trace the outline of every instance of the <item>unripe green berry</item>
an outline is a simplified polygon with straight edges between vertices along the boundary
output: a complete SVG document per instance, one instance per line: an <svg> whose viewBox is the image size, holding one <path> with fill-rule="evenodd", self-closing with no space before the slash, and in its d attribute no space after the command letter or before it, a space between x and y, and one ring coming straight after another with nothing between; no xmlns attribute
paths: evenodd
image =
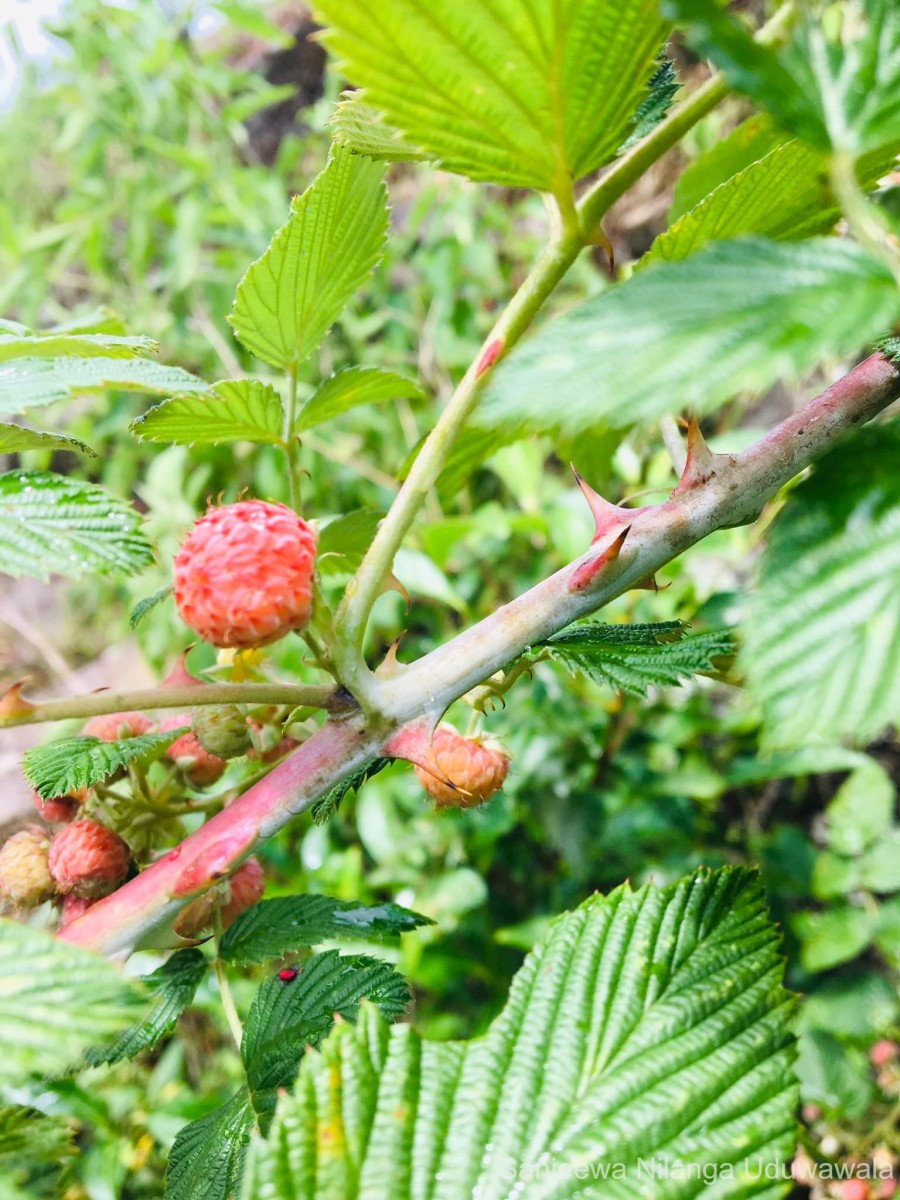
<svg viewBox="0 0 900 1200"><path fill-rule="evenodd" d="M209 752L223 759L231 759L245 754L250 750L252 743L246 718L235 705L224 705L213 707L197 708L193 718L193 730L200 744Z"/></svg>

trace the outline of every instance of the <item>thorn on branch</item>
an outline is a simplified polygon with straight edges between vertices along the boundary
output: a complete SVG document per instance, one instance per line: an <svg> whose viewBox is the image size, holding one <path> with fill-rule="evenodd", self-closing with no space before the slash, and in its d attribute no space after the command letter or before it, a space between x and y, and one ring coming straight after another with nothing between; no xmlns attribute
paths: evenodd
<svg viewBox="0 0 900 1200"><path fill-rule="evenodd" d="M632 526L628 525L614 540L609 546L596 556L585 561L576 566L572 573L568 587L570 592L577 592L585 590L593 583L600 572L610 563L617 559Z"/></svg>
<svg viewBox="0 0 900 1200"><path fill-rule="evenodd" d="M735 460L732 456L714 453L710 449L701 431L697 419L691 418L688 425L686 461L678 483L671 493L673 497L682 494L706 483L724 467L732 465Z"/></svg>
<svg viewBox="0 0 900 1200"><path fill-rule="evenodd" d="M573 473L594 518L595 524L595 531L592 541L592 546L615 531L632 524L635 518L643 512L649 511L648 507L629 509L611 503L589 486L573 465Z"/></svg>
<svg viewBox="0 0 900 1200"><path fill-rule="evenodd" d="M21 696L21 692L30 681L30 677L25 677L12 685L0 699L0 721L25 716L35 711L35 706Z"/></svg>
<svg viewBox="0 0 900 1200"><path fill-rule="evenodd" d="M491 369L499 359L505 347L504 339L500 338L494 338L486 347L477 364L475 374L479 379Z"/></svg>

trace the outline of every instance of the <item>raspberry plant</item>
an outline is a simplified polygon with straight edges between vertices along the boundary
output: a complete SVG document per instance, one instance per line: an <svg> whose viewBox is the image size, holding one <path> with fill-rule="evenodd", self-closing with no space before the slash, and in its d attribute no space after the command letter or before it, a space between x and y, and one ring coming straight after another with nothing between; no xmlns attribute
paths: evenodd
<svg viewBox="0 0 900 1200"><path fill-rule="evenodd" d="M10 921L0 948L0 1012L16 1082L63 1070L81 1053L95 1066L145 1053L165 1037L212 971L244 1071L232 1098L179 1132L169 1160L166 1197L443 1197L784 1194L795 1135L791 999L782 987L778 940L757 878L745 869L700 870L669 887L621 887L558 917L517 975L505 1007L481 1038L432 1043L401 1023L410 992L397 970L369 954L341 954L329 943L394 941L426 920L396 903L370 906L313 895L265 897L259 846L307 809L321 821L392 759L409 761L438 808L479 808L503 787L510 757L480 732L545 661L629 694L737 668L763 708L772 749L838 737L866 740L897 718L900 645L897 424L883 413L900 394L900 248L888 214L871 197L900 151L900 15L888 0L845 5L844 22L782 7L756 34L712 0L595 0L579 5L513 0L480 7L439 0L390 0L377 12L356 0L318 0L324 42L354 89L335 108L330 157L238 286L229 323L256 365L248 375L210 382L154 360L155 345L105 317L38 331L7 321L0 336L0 405L12 414L85 391L140 392L158 400L131 427L145 443L275 448L280 455L291 507L262 496L212 503L185 535L168 585L139 604L132 621L172 599L192 634L219 649L216 666L199 678L180 660L156 688L39 701L14 683L0 705L6 725L79 719L81 731L28 752L24 766L46 825L17 832L0 851L0 895L18 915L43 904L57 936ZM354 510L327 521L305 507L299 447L309 432L365 406L424 397L425 385L388 369L349 366L308 387L303 369L379 263L389 228L389 164L416 164L546 196L547 241L412 458L389 511ZM636 506L607 499L576 473L595 533L575 560L414 662L370 640L372 611L436 488L446 491L499 449L539 434L578 459L608 431L627 427L664 439L679 477L665 500ZM91 482L23 468L0 478L0 569L17 576L141 571L155 555L136 508ZM684 211L619 282L531 332L544 305L588 247L612 253L602 222L614 204L702 119L731 94L760 110L734 137L744 147L695 168ZM770 515L779 504L744 627L690 630L679 620L605 625L592 617L628 589L657 587L657 573L703 537ZM879 340L877 350L752 445L713 452L698 423L741 393L758 393ZM719 69L682 99L667 46L675 28ZM92 450L68 434L0 425L0 451ZM295 678L272 680L264 647L293 638L304 650ZM108 963L149 948L173 953L139 981ZM26 1116L15 1104L0 1113L0 1159ZM243 1017L228 979L256 985ZM457 702L472 715L465 732L442 722ZM704 1168L688 1186L674 1163Z"/></svg>

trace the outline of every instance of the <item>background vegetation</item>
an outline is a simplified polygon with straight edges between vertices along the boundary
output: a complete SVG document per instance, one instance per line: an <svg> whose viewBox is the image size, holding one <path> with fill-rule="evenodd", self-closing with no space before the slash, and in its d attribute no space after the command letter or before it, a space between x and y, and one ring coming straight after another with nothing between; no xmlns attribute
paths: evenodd
<svg viewBox="0 0 900 1200"><path fill-rule="evenodd" d="M414 1023L428 1037L469 1036L484 1029L505 1000L510 978L551 916L625 880L671 882L699 865L760 863L770 903L783 928L789 986L804 994L798 1015L804 1119L813 1153L858 1160L900 1153L897 1110L900 1066L883 1044L900 1037L900 833L893 815L900 746L884 737L862 754L836 744L816 752L776 752L762 740L761 713L728 678L631 696L540 663L532 687L515 690L489 724L514 757L503 796L483 810L434 817L409 770L398 764L375 778L324 827L301 820L263 848L273 894L310 890L369 901L390 897L436 921L406 938L399 965L415 987ZM251 367L224 320L237 281L285 217L289 195L302 191L326 160L326 119L339 90L301 8L221 3L216 23L145 0L124 8L98 0L69 0L57 27L53 60L29 67L0 135L0 313L37 328L104 306L161 343L164 359L212 379ZM413 450L539 246L543 212L538 198L400 164L390 174L393 228L386 261L301 378L301 387L339 367L369 363L419 376L436 398L361 409L303 441L304 499L318 516L389 505L399 463ZM499 449L472 471L459 493L436 491L415 545L401 554L396 572L414 599L408 617L397 593L377 608L375 634L385 649L397 624L407 627L402 653L421 653L570 560L591 538L590 516L571 484L569 460L605 495L665 494L674 476L656 430L607 433L586 451L535 438ZM158 1197L165 1156L180 1126L228 1098L238 1067L213 995L202 995L200 1009L182 1020L177 1035L143 1062L87 1071L27 1100L76 1120L84 1154L71 1171L66 1200ZM137 501L166 552L212 496L289 499L275 449L154 448L129 438L126 428L146 402L123 392L65 401L65 427L99 451L87 467L65 452L30 452L29 466L77 472ZM760 527L719 531L665 570L660 593L632 592L614 603L605 620L685 620L697 628L730 623L745 606ZM734 100L710 117L615 209L608 231L619 268L640 255L675 210L726 172L719 143L751 110ZM59 639L71 665L89 660L114 630L125 640L132 605L167 581L153 568L132 581L65 585ZM848 364L834 361L800 386L722 408L705 430L735 448L814 393ZM133 634L154 672L170 666L187 641L170 606L159 605ZM599 249L568 276L556 310L605 288L609 258ZM28 650L6 647L10 678L22 674ZM681 52L681 81L696 82L706 69ZM198 668L212 664L212 650L198 647L188 660ZM282 643L275 662L290 669L292 648Z"/></svg>

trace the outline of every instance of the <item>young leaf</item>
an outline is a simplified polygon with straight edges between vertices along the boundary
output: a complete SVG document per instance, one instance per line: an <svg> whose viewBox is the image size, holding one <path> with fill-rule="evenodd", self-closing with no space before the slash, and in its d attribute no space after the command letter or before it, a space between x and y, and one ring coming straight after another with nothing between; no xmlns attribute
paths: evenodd
<svg viewBox="0 0 900 1200"><path fill-rule="evenodd" d="M137 981L125 979L116 967L106 959L60 941L40 930L2 919L0 923L0 1042L5 1084L12 1087L34 1073L57 1073L68 1069L78 1058L86 1046L113 1035L133 1021L145 1002L145 995Z"/></svg>
<svg viewBox="0 0 900 1200"><path fill-rule="evenodd" d="M158 343L149 338L140 336L130 337L91 334L29 333L24 336L8 333L0 333L0 362L16 358L72 356L83 357L130 358L158 352Z"/></svg>
<svg viewBox="0 0 900 1200"><path fill-rule="evenodd" d="M707 412L742 390L760 391L781 378L794 378L828 355L849 353L894 321L900 309L896 285L884 267L852 243L829 238L794 244L751 238L708 245L684 261L657 264L546 325L495 371L475 420L484 428L518 428L574 435L605 418L611 426L624 426L688 407Z"/></svg>
<svg viewBox="0 0 900 1200"><path fill-rule="evenodd" d="M702 871L666 889L621 887L607 897L596 896L554 921L546 939L529 955L513 983L506 1006L484 1036L468 1042L423 1042L409 1025L387 1026L365 1010L356 1026L339 1025L317 1053L305 1056L293 1096L282 1097L268 1140L255 1144L247 1165L243 1197L293 1198L291 1179L303 1179L306 1200L360 1200L364 1197L503 1200L516 1191L562 1200L572 1196L633 1196L648 1193L647 1164L688 1163L740 1183L740 1196L773 1195L764 1165L787 1171L794 1150L797 1091L792 1072L791 1000L781 988L783 965L759 880L744 870ZM671 1200L685 1194L684 1176L661 1172L648 1182L655 1200ZM339 1146L328 1133L337 1127L343 1132ZM316 1149L325 1143L335 1149L325 1158ZM585 1167L585 1178L573 1178L574 1167Z"/></svg>
<svg viewBox="0 0 900 1200"><path fill-rule="evenodd" d="M240 1185L247 1148L256 1123L246 1090L242 1088L228 1102L181 1129L175 1139L167 1165L165 1200L229 1200L237 1194Z"/></svg>
<svg viewBox="0 0 900 1200"><path fill-rule="evenodd" d="M80 737L68 738L35 747L26 752L23 759L23 770L30 784L45 800L64 795L76 790L93 786L130 764L144 765L162 756L168 746L186 731L185 727L180 729L108 742L92 737Z"/></svg>
<svg viewBox="0 0 900 1200"><path fill-rule="evenodd" d="M107 357L83 358L70 356L57 358L20 358L0 366L0 412L17 413L36 406L44 406L78 393L107 390L168 395L179 392L205 390L208 385L202 380L179 368L168 366L143 358L119 359Z"/></svg>
<svg viewBox="0 0 900 1200"><path fill-rule="evenodd" d="M47 581L53 573L74 578L87 573L105 574L112 570L135 572L152 561L152 548L140 530L140 517L132 507L94 485L45 472L17 472L0 475L0 572L16 577L26 575Z"/></svg>
<svg viewBox="0 0 900 1200"><path fill-rule="evenodd" d="M293 199L289 221L277 231L267 251L249 269L238 286L234 307L229 319L240 341L251 353L274 366L290 370L314 352L351 297L363 283L380 258L388 224L387 194L382 179L383 167L372 160L336 146L322 172L302 195Z"/></svg>
<svg viewBox="0 0 900 1200"><path fill-rule="evenodd" d="M134 630L137 626L150 611L169 596L173 590L172 585L166 585L136 603L129 617L129 629Z"/></svg>
<svg viewBox="0 0 900 1200"><path fill-rule="evenodd" d="M865 428L820 461L812 477L793 490L771 530L761 564L759 583L746 616L742 662L749 688L763 706L767 740L773 747L850 737L865 742L900 716L900 592L895 583L900 574L900 421Z"/></svg>
<svg viewBox="0 0 900 1200"><path fill-rule="evenodd" d="M457 3L453 0L393 0L376 11L364 0L317 0L316 9L328 27L323 38L339 59L339 69L365 90L365 97L408 141L446 168L474 179L571 195L571 184L611 159L627 136L652 78L667 31L654 0L583 0L578 5L535 0L524 7L519 0L497 0L488 6Z"/></svg>
<svg viewBox="0 0 900 1200"><path fill-rule="evenodd" d="M85 454L91 457L96 457L96 453L84 443L73 437L34 430L15 424L0 423L0 453L9 454L35 449L65 450Z"/></svg>
<svg viewBox="0 0 900 1200"><path fill-rule="evenodd" d="M250 379L218 381L207 393L179 395L152 408L134 421L129 428L140 440L186 444L217 444L241 441L259 443L280 444L284 431L284 411L281 399L272 385Z"/></svg>
<svg viewBox="0 0 900 1200"><path fill-rule="evenodd" d="M326 123L332 130L335 142L352 150L376 160L391 162L424 161L428 158L424 153L404 140L401 134L384 122L383 115L366 103L359 91L344 92L340 101Z"/></svg>
<svg viewBox="0 0 900 1200"><path fill-rule="evenodd" d="M587 623L562 631L542 644L549 650L551 658L560 661L573 673L581 671L597 682L637 697L646 697L648 687L676 686L695 674L710 674L717 669L715 660L733 656L736 647L733 637L726 629L685 636L681 623L672 622L657 626L616 626Z"/></svg>
<svg viewBox="0 0 900 1200"><path fill-rule="evenodd" d="M318 542L316 568L320 576L349 576L358 568L384 514L375 509L358 509L345 514L330 521L322 527Z"/></svg>
<svg viewBox="0 0 900 1200"><path fill-rule="evenodd" d="M141 979L153 1000L150 1009L134 1024L123 1032L111 1046L91 1048L86 1055L87 1064L94 1066L133 1058L140 1052L153 1046L174 1027L176 1020L192 1001L197 988L208 968L207 960L199 950L187 949L174 953L161 967Z"/></svg>
<svg viewBox="0 0 900 1200"><path fill-rule="evenodd" d="M686 257L708 242L737 237L746 234L760 234L776 240L796 240L829 230L839 218L841 209L833 197L828 182L827 164L822 154L795 140L776 146L760 160L750 164L716 189L656 239L650 251L641 260L642 266L658 259L674 260ZM900 146L899 140L885 150L877 150L862 157L855 166L861 187L869 189L889 170Z"/></svg>
<svg viewBox="0 0 900 1200"><path fill-rule="evenodd" d="M313 822L318 825L323 825L335 814L348 794L357 792L364 783L389 765L391 760L387 758L376 758L342 780L312 805L311 814Z"/></svg>
<svg viewBox="0 0 900 1200"><path fill-rule="evenodd" d="M409 990L404 980L390 965L362 956L343 957L333 950L311 956L296 968L297 975L287 982L277 975L264 981L257 990L244 1027L242 1052L252 1104L264 1132L275 1106L278 1089L288 1088L294 1082L305 1047L317 1045L330 1031L337 1015L351 1021L356 1019L362 999L367 999L391 1020L401 1015L409 1004Z"/></svg>
<svg viewBox="0 0 900 1200"><path fill-rule="evenodd" d="M651 132L660 121L664 119L680 87L675 66L671 59L664 54L659 58L657 67L649 82L647 95L638 107L634 117L634 128L619 150L624 151Z"/></svg>
<svg viewBox="0 0 900 1200"><path fill-rule="evenodd" d="M295 424L295 432L301 432L330 420L358 406L381 403L403 397L425 399L425 394L418 384L397 374L370 367L350 367L337 372L326 379L300 411Z"/></svg>
<svg viewBox="0 0 900 1200"><path fill-rule="evenodd" d="M666 0L663 11L684 25L690 43L723 70L733 86L775 115L783 126L821 150L858 154L893 142L900 131L900 11L894 0L865 0L866 25L860 37L858 20L845 19L841 28L852 40L832 40L821 17L811 15L793 32L792 41L779 51L759 44L741 24L723 10L715 0Z"/></svg>
<svg viewBox="0 0 900 1200"><path fill-rule="evenodd" d="M363 940L369 942L396 942L401 934L432 922L427 918L392 903L368 906L352 901L343 901L319 894L281 897L262 901L240 915L223 935L220 944L220 954L223 960L243 965L278 958L305 947L332 940Z"/></svg>

